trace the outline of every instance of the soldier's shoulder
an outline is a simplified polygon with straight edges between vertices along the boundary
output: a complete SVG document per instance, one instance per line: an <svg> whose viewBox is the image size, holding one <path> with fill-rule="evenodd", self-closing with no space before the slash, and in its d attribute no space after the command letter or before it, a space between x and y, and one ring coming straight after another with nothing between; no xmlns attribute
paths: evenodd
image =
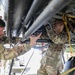
<svg viewBox="0 0 75 75"><path fill-rule="evenodd" d="M10 42L9 41L7 36L3 36L1 39L1 42L6 43Z"/></svg>

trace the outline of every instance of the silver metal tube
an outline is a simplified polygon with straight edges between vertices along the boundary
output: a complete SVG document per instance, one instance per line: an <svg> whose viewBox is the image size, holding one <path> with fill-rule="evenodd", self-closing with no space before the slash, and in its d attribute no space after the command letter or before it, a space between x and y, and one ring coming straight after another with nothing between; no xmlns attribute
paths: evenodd
<svg viewBox="0 0 75 75"><path fill-rule="evenodd" d="M17 37L18 28L19 28L21 22L22 16L24 12L24 0L20 0L19 2L18 0L14 3L18 3L17 4L14 11L14 17L13 18L14 22L13 26L12 35L13 37ZM14 28L16 31L14 35Z"/></svg>
<svg viewBox="0 0 75 75"><path fill-rule="evenodd" d="M27 24L35 12L39 6L41 4L42 0L34 0L30 8L26 17L24 21L24 25L28 25ZM36 8L35 9L35 7L36 7Z"/></svg>
<svg viewBox="0 0 75 75"><path fill-rule="evenodd" d="M22 41L23 41L28 38L29 38L30 34L31 35L37 30L47 21L53 17L56 13L64 7L71 1L73 0L52 0L44 10L39 16L36 20L28 30L24 35L23 39L22 37ZM61 7L60 8L60 6L61 6Z"/></svg>

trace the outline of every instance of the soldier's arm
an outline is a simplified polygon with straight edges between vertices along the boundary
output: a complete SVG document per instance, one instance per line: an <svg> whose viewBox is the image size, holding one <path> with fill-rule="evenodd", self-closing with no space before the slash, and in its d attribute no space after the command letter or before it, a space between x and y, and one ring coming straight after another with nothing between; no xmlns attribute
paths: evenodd
<svg viewBox="0 0 75 75"><path fill-rule="evenodd" d="M37 36L30 36L30 44L25 44L21 46L19 46L12 48L8 49L8 50L4 48L2 44L0 44L1 48L0 46L0 51L1 51L0 53L1 57L0 55L1 59L9 60L7 59L12 59L18 56L23 54L29 50L30 50L30 48L36 44L36 40L42 35L40 34Z"/></svg>
<svg viewBox="0 0 75 75"><path fill-rule="evenodd" d="M63 43L67 42L67 34L62 32L62 33L59 34L59 35L55 33L55 31L51 28L48 26L46 26L46 30L49 37L55 44L65 44Z"/></svg>
<svg viewBox="0 0 75 75"><path fill-rule="evenodd" d="M12 48L8 49L4 48L3 45L0 44L0 58L6 60L12 59L25 53L30 49L30 46L27 44L25 44L25 45Z"/></svg>

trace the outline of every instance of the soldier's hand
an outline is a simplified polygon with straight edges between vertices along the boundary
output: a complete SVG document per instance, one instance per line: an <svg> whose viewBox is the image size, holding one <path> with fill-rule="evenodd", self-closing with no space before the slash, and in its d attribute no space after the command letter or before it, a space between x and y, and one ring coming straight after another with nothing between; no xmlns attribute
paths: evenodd
<svg viewBox="0 0 75 75"><path fill-rule="evenodd" d="M30 36L30 46L34 46L36 43L37 39L39 39L42 33L41 33L37 36L33 36L35 35Z"/></svg>

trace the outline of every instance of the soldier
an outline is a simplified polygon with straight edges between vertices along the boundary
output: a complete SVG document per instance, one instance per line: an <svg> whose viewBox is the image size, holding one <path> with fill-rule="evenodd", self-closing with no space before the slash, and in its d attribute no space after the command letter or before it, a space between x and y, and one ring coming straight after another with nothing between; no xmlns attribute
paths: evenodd
<svg viewBox="0 0 75 75"><path fill-rule="evenodd" d="M8 49L4 48L3 44L2 46L4 32L3 31L5 26L5 22L4 21L0 19L0 59L2 59L7 60L12 59L18 56L23 54L29 50L32 45L33 47L36 43L36 41L41 35L40 33L37 37L33 36L30 36L30 47L29 44L27 44L19 46L12 48ZM8 39L8 38L7 37L7 39ZM29 49L28 50L28 48L29 48Z"/></svg>
<svg viewBox="0 0 75 75"><path fill-rule="evenodd" d="M64 30L64 22L60 19L56 19L55 21L52 30L47 24L46 29L47 33L49 37L54 43L53 44L49 44L51 45L49 46L47 52L46 50L46 54L41 61L41 66L39 70L37 71L37 75L57 75L58 66L59 66L60 59L62 59L61 52L63 49L63 45L64 47L65 42L67 42L67 35L65 31Z"/></svg>

